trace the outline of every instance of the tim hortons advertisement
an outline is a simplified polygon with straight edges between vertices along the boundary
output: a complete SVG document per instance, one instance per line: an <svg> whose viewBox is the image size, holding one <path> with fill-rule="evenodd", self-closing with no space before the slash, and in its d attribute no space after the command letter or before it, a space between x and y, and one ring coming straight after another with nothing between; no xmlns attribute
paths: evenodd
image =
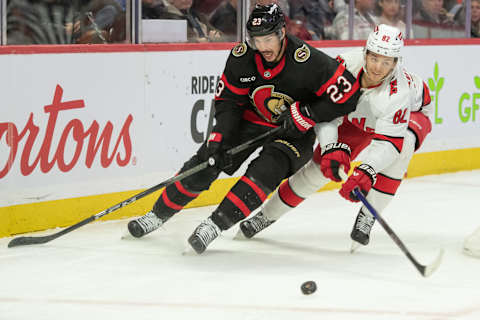
<svg viewBox="0 0 480 320"><path fill-rule="evenodd" d="M0 57L0 85L2 89L0 115L0 190L2 194L0 206L52 200L132 189L132 181L138 181L142 175L137 170L138 152L143 152L143 147L137 143L143 139L143 132L137 130L138 123L144 118L143 71L142 65L132 66L125 62L134 55L87 55L75 54L59 55L48 54L44 55L5 55Z"/></svg>
<svg viewBox="0 0 480 320"><path fill-rule="evenodd" d="M0 171L0 180L8 175L18 157L18 165L21 175L28 176L36 169L44 173L49 173L55 165L60 172L69 172L79 163L87 168L91 168L97 157L101 167L108 168L113 162L120 167L126 166L130 161L132 154L132 142L130 134L130 127L134 118L130 113L121 126L118 135L112 136L116 125L109 121L102 128L96 120L89 124L85 124L79 119L70 119L63 128L57 126L57 120L61 117L68 118L68 110L85 108L85 100L62 101L63 91L61 86L57 85L54 92L52 104L44 106L43 112L48 119L44 130L37 126L34 113L30 112L24 127L18 127L14 122L6 122L0 123L0 136L5 135L8 149L5 166ZM60 137L56 144L52 144L55 130ZM37 152L31 152L35 144L41 146ZM82 153L86 154L84 159L79 160ZM45 132L43 136L39 135L40 130ZM68 149L66 143L70 141ZM43 115L37 115L38 119ZM73 151L73 156L69 150Z"/></svg>

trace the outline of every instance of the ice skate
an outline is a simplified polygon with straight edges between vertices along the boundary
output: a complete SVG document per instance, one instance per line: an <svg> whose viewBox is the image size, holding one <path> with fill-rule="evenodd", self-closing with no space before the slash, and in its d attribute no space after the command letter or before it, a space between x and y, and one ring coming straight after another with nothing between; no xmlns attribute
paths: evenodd
<svg viewBox="0 0 480 320"><path fill-rule="evenodd" d="M209 218L205 220L197 227L189 238L188 241L192 248L199 254L203 253L207 247L214 239L218 237L221 232L220 228Z"/></svg>
<svg viewBox="0 0 480 320"><path fill-rule="evenodd" d="M363 245L367 245L369 242L369 240L371 229L376 219L369 213L364 213L361 209L358 215L354 225L351 234L351 239ZM355 251L354 246L352 245L351 252Z"/></svg>
<svg viewBox="0 0 480 320"><path fill-rule="evenodd" d="M129 222L128 225L128 229L130 233L133 237L139 238L144 236L147 234L152 232L160 227L164 222L164 221L157 216L153 211L149 211L149 212L142 216Z"/></svg>
<svg viewBox="0 0 480 320"><path fill-rule="evenodd" d="M251 238L255 235L275 222L275 220L270 220L265 216L264 216L262 212L259 212L253 217L240 223L240 229L243 234L246 238Z"/></svg>

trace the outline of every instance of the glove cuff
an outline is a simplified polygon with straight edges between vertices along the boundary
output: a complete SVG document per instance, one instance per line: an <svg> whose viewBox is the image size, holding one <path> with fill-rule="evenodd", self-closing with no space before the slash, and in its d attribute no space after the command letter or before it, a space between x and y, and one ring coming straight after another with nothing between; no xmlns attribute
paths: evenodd
<svg viewBox="0 0 480 320"><path fill-rule="evenodd" d="M293 103L290 107L290 112L294 123L297 128L300 132L305 132L312 128L315 124L315 121L314 121L308 117L303 114L300 109L300 101L299 103L298 101ZM306 106L301 109L305 109L308 114L308 109Z"/></svg>
<svg viewBox="0 0 480 320"><path fill-rule="evenodd" d="M222 142L223 136L221 133L215 132L211 132L207 141L207 145L208 147L211 142L215 142L219 143Z"/></svg>
<svg viewBox="0 0 480 320"><path fill-rule="evenodd" d="M356 168L356 169L361 171L367 175L371 180L372 182L372 186L375 185L377 179L376 176L376 171L369 165L364 163L360 165Z"/></svg>
<svg viewBox="0 0 480 320"><path fill-rule="evenodd" d="M339 150L343 151L349 155L350 157L351 153L351 148L347 144L339 142L334 142L336 143L330 143L322 147L322 152L321 154L322 156L329 153Z"/></svg>

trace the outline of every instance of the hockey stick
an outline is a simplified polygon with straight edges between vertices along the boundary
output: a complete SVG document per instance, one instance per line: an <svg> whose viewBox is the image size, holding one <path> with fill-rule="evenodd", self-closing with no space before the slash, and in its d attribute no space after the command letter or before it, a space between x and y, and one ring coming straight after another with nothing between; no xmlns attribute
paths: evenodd
<svg viewBox="0 0 480 320"><path fill-rule="evenodd" d="M413 264L417 270L421 273L422 276L427 277L431 275L438 268L441 263L443 256L445 250L441 249L437 257L431 264L427 265L423 265L418 262L413 256L408 249L396 234L390 227L386 222L380 215L373 207L362 193L357 187L353 191L355 195L368 209L377 220L387 233L402 251Z"/></svg>
<svg viewBox="0 0 480 320"><path fill-rule="evenodd" d="M131 197L90 217L83 220L65 229L53 234L45 236L21 236L11 240L8 245L9 248L19 246L46 243L77 229L110 213L126 206L152 193L177 181L179 181L196 173L210 166L214 166L216 161L213 157L212 157L192 168L185 171ZM227 151L227 155L233 156L251 147L262 140L280 131L282 127L277 127L254 138Z"/></svg>

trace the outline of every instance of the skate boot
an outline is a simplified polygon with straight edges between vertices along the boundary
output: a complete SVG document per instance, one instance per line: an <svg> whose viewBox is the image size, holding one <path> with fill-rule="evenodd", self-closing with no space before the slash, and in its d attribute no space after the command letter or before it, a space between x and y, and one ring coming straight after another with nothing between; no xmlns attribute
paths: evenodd
<svg viewBox="0 0 480 320"><path fill-rule="evenodd" d="M221 232L220 228L209 218L205 220L197 227L189 238L188 241L192 248L199 254L203 253L207 247L214 239L218 237Z"/></svg>
<svg viewBox="0 0 480 320"><path fill-rule="evenodd" d="M128 225L128 229L131 235L137 238L143 237L145 235L157 229L165 222L156 215L153 211L149 211L149 212L142 216L129 222Z"/></svg>
<svg viewBox="0 0 480 320"><path fill-rule="evenodd" d="M369 238L372 227L376 219L369 213L364 213L361 209L358 215L354 225L351 234L351 239L363 245L367 245L369 242Z"/></svg>
<svg viewBox="0 0 480 320"><path fill-rule="evenodd" d="M262 212L259 212L253 217L240 223L240 229L245 237L247 238L251 238L259 232L271 225L271 224L275 222L275 220L270 220L266 217L264 216Z"/></svg>

